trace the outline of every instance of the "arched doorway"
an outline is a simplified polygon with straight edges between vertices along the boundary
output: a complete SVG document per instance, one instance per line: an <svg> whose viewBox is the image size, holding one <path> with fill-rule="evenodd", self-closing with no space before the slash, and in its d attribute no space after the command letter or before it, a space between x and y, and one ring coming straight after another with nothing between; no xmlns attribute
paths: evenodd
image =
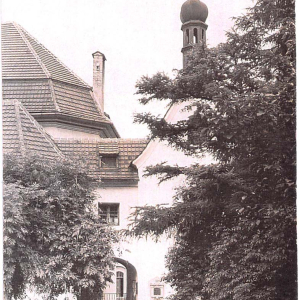
<svg viewBox="0 0 300 300"><path fill-rule="evenodd" d="M101 300L137 300L138 288L137 276L137 272L134 266L127 261L119 258L115 258L116 264L115 271L114 269L113 283L109 284L101 296Z"/></svg>

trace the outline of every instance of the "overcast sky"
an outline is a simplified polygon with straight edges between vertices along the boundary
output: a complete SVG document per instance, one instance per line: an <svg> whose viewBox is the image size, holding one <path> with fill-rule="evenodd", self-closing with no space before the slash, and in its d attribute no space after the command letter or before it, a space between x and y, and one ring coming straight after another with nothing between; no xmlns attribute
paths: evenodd
<svg viewBox="0 0 300 300"><path fill-rule="evenodd" d="M105 110L110 116L122 137L128 138L143 137L147 136L147 130L143 126L133 123L133 114L137 111L146 111L147 107L138 105L135 93L135 83L143 75L150 75L160 71L171 73L173 69L180 69L182 65L182 37L180 16L180 9L185 0L21 0L2 0L2 22L14 21L22 26L87 83L92 86L92 53L98 50L105 54L107 59L106 66L105 89ZM225 41L225 31L229 31L234 22L230 18L245 13L245 8L253 5L253 0L205 0L209 13L207 21L208 27L207 36L209 45L214 46ZM165 114L162 108L161 114Z"/></svg>

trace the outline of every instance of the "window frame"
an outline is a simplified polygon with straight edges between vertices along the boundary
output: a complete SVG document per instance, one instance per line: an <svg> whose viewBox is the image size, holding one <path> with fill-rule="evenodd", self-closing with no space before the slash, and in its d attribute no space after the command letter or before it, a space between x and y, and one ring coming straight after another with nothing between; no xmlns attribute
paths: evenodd
<svg viewBox="0 0 300 300"><path fill-rule="evenodd" d="M151 285L151 297L154 298L163 298L164 296L164 285L162 284L157 284L155 285ZM155 289L160 289L160 293L159 295L155 295Z"/></svg>
<svg viewBox="0 0 300 300"><path fill-rule="evenodd" d="M115 226L120 226L120 203L104 202L98 202L98 214L103 221L104 223L105 221L108 225ZM115 220L115 217L111 217L111 207L112 207L115 206L117 207L117 223L116 223L112 221L108 221L112 219ZM101 214L100 210L102 211L101 205L102 205L107 208L106 209L104 213L103 211Z"/></svg>
<svg viewBox="0 0 300 300"><path fill-rule="evenodd" d="M116 291L117 297L122 297L120 298L124 297L124 273L120 271L117 271L116 274Z"/></svg>
<svg viewBox="0 0 300 300"><path fill-rule="evenodd" d="M117 169L119 164L118 161L118 156L116 155L100 155L99 158L99 164L101 169ZM115 161L115 165L112 166L112 165L105 164L103 161L103 159L107 159L106 158L110 159L114 159Z"/></svg>

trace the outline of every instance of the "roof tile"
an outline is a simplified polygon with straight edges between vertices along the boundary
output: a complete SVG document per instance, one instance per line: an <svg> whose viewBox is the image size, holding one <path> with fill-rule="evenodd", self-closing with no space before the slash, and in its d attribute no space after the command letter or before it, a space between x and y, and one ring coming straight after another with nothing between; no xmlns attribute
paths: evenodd
<svg viewBox="0 0 300 300"><path fill-rule="evenodd" d="M53 81L53 86L57 104L61 112L70 115L76 116L87 119L91 120L104 121L108 121L108 119L98 111L94 101L91 96L89 90L76 86L70 85L60 82Z"/></svg>
<svg viewBox="0 0 300 300"><path fill-rule="evenodd" d="M84 81L77 76L70 70L56 57L40 43L29 34L25 29L18 25L19 28L22 32L46 68L50 74L52 79L54 79L76 85L90 88Z"/></svg>
<svg viewBox="0 0 300 300"><path fill-rule="evenodd" d="M14 151L20 154L25 154L32 153L36 155L40 155L46 158L53 159L64 156L53 141L44 130L34 119L19 101L10 101L3 101L2 107L3 111L3 118L2 122L3 134L3 152L6 153Z"/></svg>
<svg viewBox="0 0 300 300"><path fill-rule="evenodd" d="M30 113L57 113L91 121L113 124L100 110L92 96L92 88L71 71L48 50L20 26L14 23L2 24L2 58L3 100L18 100L23 103Z"/></svg>
<svg viewBox="0 0 300 300"><path fill-rule="evenodd" d="M34 55L27 46L25 42L20 35L16 27L12 23L2 24L2 41L1 39L2 47L2 79L11 78L19 79L30 78L47 78L47 77L43 69L36 59Z"/></svg>
<svg viewBox="0 0 300 300"><path fill-rule="evenodd" d="M56 108L52 99L51 93L48 81L48 79L41 79L43 80L29 81L22 80L12 81L3 81L2 86L3 100L18 100L22 102L29 112L54 112Z"/></svg>
<svg viewBox="0 0 300 300"><path fill-rule="evenodd" d="M84 159L87 165L87 169L90 175L101 178L103 180L129 180L138 181L138 174L136 169L130 163L143 151L147 144L147 141L143 139L101 139L101 141L91 140L56 139L55 142L63 153L69 156L79 156ZM100 154L113 154L109 151L115 151L117 147L119 149L118 153L114 152L118 161L118 166L115 168L104 168L100 166ZM110 153L102 153L107 150Z"/></svg>

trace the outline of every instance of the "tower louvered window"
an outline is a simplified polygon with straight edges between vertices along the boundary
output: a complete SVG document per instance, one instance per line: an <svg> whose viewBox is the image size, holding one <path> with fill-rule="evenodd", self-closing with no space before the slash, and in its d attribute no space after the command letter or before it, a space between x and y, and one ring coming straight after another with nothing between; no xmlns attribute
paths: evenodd
<svg viewBox="0 0 300 300"><path fill-rule="evenodd" d="M190 43L189 34L189 29L186 29L186 43L189 44Z"/></svg>
<svg viewBox="0 0 300 300"><path fill-rule="evenodd" d="M194 28L193 35L193 41L194 43L198 43L198 32L197 28Z"/></svg>

